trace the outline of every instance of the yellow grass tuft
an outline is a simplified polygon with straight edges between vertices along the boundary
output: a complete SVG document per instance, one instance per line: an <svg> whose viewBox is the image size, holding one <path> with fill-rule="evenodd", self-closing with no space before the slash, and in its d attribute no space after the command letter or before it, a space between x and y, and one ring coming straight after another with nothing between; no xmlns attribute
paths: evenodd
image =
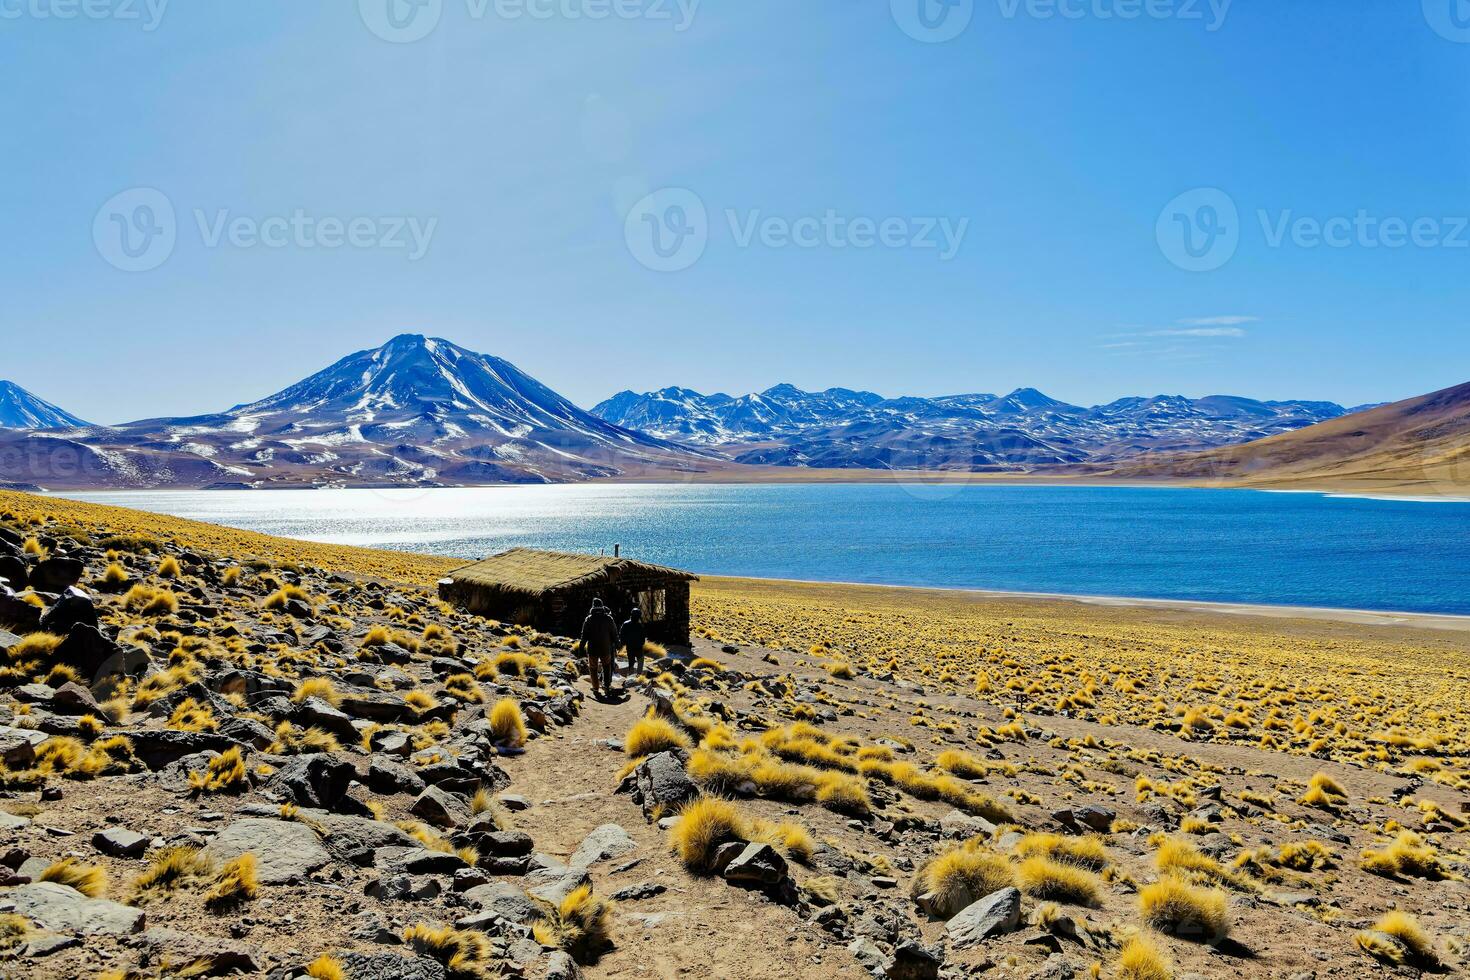
<svg viewBox="0 0 1470 980"><path fill-rule="evenodd" d="M711 872L714 853L719 845L732 841L746 839L746 822L732 803L715 797L700 797L684 807L677 822L670 831L670 841L682 863L689 869L697 873Z"/></svg>
<svg viewBox="0 0 1470 980"><path fill-rule="evenodd" d="M205 895L206 905L216 910L230 907L255 898L258 892L257 863L254 853L245 852L222 866L216 875L214 885Z"/></svg>
<svg viewBox="0 0 1470 980"><path fill-rule="evenodd" d="M311 697L316 698L334 707L340 705L342 698L331 680L326 677L311 677L303 680L298 684L291 697L292 702L300 703Z"/></svg>
<svg viewBox="0 0 1470 980"><path fill-rule="evenodd" d="M1379 850L1366 849L1362 852L1360 865L1364 870L1388 877L1400 875L1435 880L1448 877L1448 873L1442 864L1434 847L1413 831L1403 831L1390 843Z"/></svg>
<svg viewBox="0 0 1470 980"><path fill-rule="evenodd" d="M316 727L311 727L304 730L286 721L282 721L275 730L275 739L265 751L271 754L284 755L311 754L321 752L338 752L341 747L337 739L330 733Z"/></svg>
<svg viewBox="0 0 1470 980"><path fill-rule="evenodd" d="M189 783L192 791L199 793L240 792L249 787L246 769L240 749L235 746L209 760L204 771L189 772Z"/></svg>
<svg viewBox="0 0 1470 980"><path fill-rule="evenodd" d="M178 731L197 732L212 732L217 730L218 724L210 708L206 705L200 705L192 698L186 698L178 704L165 726Z"/></svg>
<svg viewBox="0 0 1470 980"><path fill-rule="evenodd" d="M86 865L71 857L67 857L51 864L41 872L38 881L53 882L71 887L89 897L100 897L106 890L107 878L105 869L99 866Z"/></svg>
<svg viewBox="0 0 1470 980"><path fill-rule="evenodd" d="M327 954L323 954L306 967L306 975L314 980L349 980L341 963Z"/></svg>
<svg viewBox="0 0 1470 980"><path fill-rule="evenodd" d="M1347 793L1339 783L1325 773L1317 772L1310 778L1307 792L1299 801L1304 805L1325 809L1335 809L1347 802Z"/></svg>
<svg viewBox="0 0 1470 980"><path fill-rule="evenodd" d="M1226 893L1218 889L1199 887L1176 875L1166 875L1156 883L1146 886L1139 893L1140 908L1145 922L1154 929L1188 939L1210 942L1219 941L1228 935L1230 923Z"/></svg>
<svg viewBox="0 0 1470 980"><path fill-rule="evenodd" d="M1358 947L1373 957L1398 966L1407 960L1420 967L1434 969L1439 966L1439 959L1429 936L1414 917L1402 911L1392 911L1379 918L1369 930L1357 934L1354 941ZM1386 943L1372 933L1381 933L1397 940L1397 944Z"/></svg>
<svg viewBox="0 0 1470 980"><path fill-rule="evenodd" d="M1152 937L1141 934L1130 938L1124 945L1116 963L1115 980L1173 980L1173 963Z"/></svg>
<svg viewBox="0 0 1470 980"><path fill-rule="evenodd" d="M932 896L930 907L938 917L948 920L974 902L996 891L1016 884L1016 871L1003 856L982 848L978 843L973 841L933 859L920 868L913 885L916 895L928 893Z"/></svg>
<svg viewBox="0 0 1470 980"><path fill-rule="evenodd" d="M1089 906L1097 904L1103 888L1101 880L1094 874L1082 867L1041 855L1024 859L1017 868L1018 885L1024 893L1037 899Z"/></svg>
<svg viewBox="0 0 1470 980"><path fill-rule="evenodd" d="M198 848L186 846L175 846L160 850L153 856L147 869L132 881L129 900L133 904L144 904L165 898L181 888L193 887L208 882L214 874L213 862Z"/></svg>
<svg viewBox="0 0 1470 980"><path fill-rule="evenodd" d="M690 747L690 739L665 719L656 717L645 717L634 724L625 737L625 752L629 757L637 758L677 748L686 749Z"/></svg>
<svg viewBox="0 0 1470 980"><path fill-rule="evenodd" d="M448 926L435 927L420 923L410 927L402 934L404 942L420 954L435 960L444 965L449 976L455 980L477 980L488 975L489 968L492 964L492 947L486 934L473 930L458 930Z"/></svg>
<svg viewBox="0 0 1470 980"><path fill-rule="evenodd" d="M503 698L494 705L489 716L489 724L493 738L499 744L511 747L518 747L524 745L528 737L528 732L524 718L518 703L514 698Z"/></svg>
<svg viewBox="0 0 1470 980"><path fill-rule="evenodd" d="M1063 863L1070 864L1092 871L1102 871L1110 862L1106 847L1101 838L1096 836L1066 837L1057 834L1037 832L1026 835L1016 846L1016 853L1023 858L1042 856Z"/></svg>
<svg viewBox="0 0 1470 980"><path fill-rule="evenodd" d="M533 927L535 938L542 946L564 950L578 963L592 963L602 951L611 946L611 918L615 903L594 895L590 886L585 885L570 893L556 906L547 906L547 916Z"/></svg>

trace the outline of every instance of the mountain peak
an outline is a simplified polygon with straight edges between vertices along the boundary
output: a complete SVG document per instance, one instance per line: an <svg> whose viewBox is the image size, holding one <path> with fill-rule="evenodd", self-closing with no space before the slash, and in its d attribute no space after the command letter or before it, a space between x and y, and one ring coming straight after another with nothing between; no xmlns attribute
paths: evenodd
<svg viewBox="0 0 1470 980"><path fill-rule="evenodd" d="M0 428L33 429L87 427L89 423L42 399L13 382L0 379Z"/></svg>

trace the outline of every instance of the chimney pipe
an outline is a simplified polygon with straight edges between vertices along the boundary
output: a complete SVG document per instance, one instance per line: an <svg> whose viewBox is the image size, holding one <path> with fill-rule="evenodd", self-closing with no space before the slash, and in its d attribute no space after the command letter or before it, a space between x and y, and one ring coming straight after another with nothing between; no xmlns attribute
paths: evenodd
<svg viewBox="0 0 1470 980"><path fill-rule="evenodd" d="M614 544L614 557L616 558L620 557L620 544Z"/></svg>

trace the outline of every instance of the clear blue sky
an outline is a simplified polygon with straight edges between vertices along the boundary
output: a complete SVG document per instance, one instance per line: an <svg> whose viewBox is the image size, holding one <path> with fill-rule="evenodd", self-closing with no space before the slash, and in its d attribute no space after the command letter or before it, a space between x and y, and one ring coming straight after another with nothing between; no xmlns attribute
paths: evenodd
<svg viewBox="0 0 1470 980"><path fill-rule="evenodd" d="M99 422L215 410L273 392L345 354L412 330L506 357L585 406L619 389L680 385L739 393L780 383L863 387L894 395L1008 390L1025 384L1080 404L1155 392L1322 398L1350 403L1397 399L1470 379L1470 247L1273 247L1257 216L1451 218L1470 215L1470 50L1447 20L1438 33L1417 0L1237 0L1217 25L1207 0L1191 5L1198 17L1107 18L1130 0L1070 0L1081 18L1034 16L1011 0L976 0L969 28L948 43L924 43L903 32L887 0L704 0L685 31L676 0L617 0L628 11L668 11L673 19L500 16L476 0L442 0L435 29L416 43L390 43L375 34L386 0L171 3L150 31L147 0L90 0L119 17L59 19L73 0L0 0L0 151L4 161L0 323L4 376ZM742 246L725 211L767 216L969 221L959 252L946 262L933 249ZM298 210L314 218L435 221L427 252L415 262L404 249L211 246L197 218L290 216ZM642 195L670 186L695 191L711 218L704 256L683 272L650 271L629 247L624 218ZM94 240L94 219L115 193L156 187L176 209L176 244L159 268L130 274L107 263ZM1162 210L1175 196L1199 187L1223 189L1240 213L1234 257L1211 272L1179 269L1157 234ZM614 0L555 0L554 7L587 13Z"/></svg>

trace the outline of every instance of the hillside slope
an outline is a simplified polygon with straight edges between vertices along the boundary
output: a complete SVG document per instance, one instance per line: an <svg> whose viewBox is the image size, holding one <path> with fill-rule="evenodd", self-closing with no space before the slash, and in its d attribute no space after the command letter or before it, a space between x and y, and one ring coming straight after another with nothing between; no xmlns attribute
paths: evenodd
<svg viewBox="0 0 1470 980"><path fill-rule="evenodd" d="M1470 382L1242 445L1195 453L1152 454L1106 466L1080 467L1073 471L1084 475L1131 479L1189 480L1207 484L1312 489L1343 489L1460 494L1470 491Z"/></svg>
<svg viewBox="0 0 1470 980"><path fill-rule="evenodd" d="M468 615L434 599L441 560L287 541L51 498L0 492L0 575L30 599L0 588L0 752L0 975L41 978L257 975L442 980L736 977L760 980L1148 977L1390 976L1395 963L1462 971L1470 861L1463 632L1286 620L1267 626L1230 615L907 590L725 580L698 583L694 647L652 651L647 670L620 677L614 698L591 697L568 640ZM1411 917L1425 937L1412 950L1375 925L1389 908Z"/></svg>

